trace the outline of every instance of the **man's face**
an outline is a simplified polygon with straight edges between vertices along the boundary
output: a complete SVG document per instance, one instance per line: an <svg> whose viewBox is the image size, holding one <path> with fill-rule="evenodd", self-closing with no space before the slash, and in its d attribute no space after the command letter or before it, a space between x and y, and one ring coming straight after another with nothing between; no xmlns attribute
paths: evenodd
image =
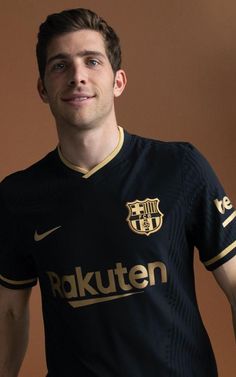
<svg viewBox="0 0 236 377"><path fill-rule="evenodd" d="M114 98L121 94L125 86L126 80L125 74L121 69L114 75L111 65L107 56L103 39L101 34L95 31L89 30L82 30L65 34L54 38L50 43L47 50L47 58L44 83L39 79L38 87L40 95L44 102L49 104L56 121L58 128L64 128L70 126L76 127L80 129L87 129L96 127L114 121Z"/></svg>

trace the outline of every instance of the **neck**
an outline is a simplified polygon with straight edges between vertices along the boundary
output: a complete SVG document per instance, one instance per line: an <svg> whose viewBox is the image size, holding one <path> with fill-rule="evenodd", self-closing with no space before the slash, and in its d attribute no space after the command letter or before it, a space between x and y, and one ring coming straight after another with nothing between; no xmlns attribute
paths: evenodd
<svg viewBox="0 0 236 377"><path fill-rule="evenodd" d="M76 135L73 131L73 134L64 133L58 129L59 142L61 152L64 158L74 165L75 165L86 171L89 171L101 162L108 156L111 154L118 144L119 140L119 132L117 124L112 125L114 126L106 127L102 127L93 129L85 130L77 130Z"/></svg>

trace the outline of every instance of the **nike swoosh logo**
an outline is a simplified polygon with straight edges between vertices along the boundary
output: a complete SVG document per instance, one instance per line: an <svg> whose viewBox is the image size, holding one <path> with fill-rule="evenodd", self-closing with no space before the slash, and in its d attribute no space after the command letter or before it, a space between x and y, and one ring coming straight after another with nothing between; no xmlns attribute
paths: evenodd
<svg viewBox="0 0 236 377"><path fill-rule="evenodd" d="M36 229L34 236L34 240L37 242L42 240L52 233L56 231L57 229L61 228L61 226L57 226L59 227L56 227L45 232L40 234L39 235Z"/></svg>

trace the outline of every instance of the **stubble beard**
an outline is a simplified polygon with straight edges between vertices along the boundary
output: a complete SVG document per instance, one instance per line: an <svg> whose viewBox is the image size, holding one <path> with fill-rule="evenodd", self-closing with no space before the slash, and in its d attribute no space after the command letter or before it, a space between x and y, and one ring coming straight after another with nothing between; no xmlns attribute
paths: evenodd
<svg viewBox="0 0 236 377"><path fill-rule="evenodd" d="M110 102L110 106L96 106L92 109L78 109L73 112L69 112L65 111L60 117L54 115L57 125L62 128L66 129L70 129L76 131L85 131L94 129L100 127L107 122L109 118L110 118L114 108L114 104Z"/></svg>

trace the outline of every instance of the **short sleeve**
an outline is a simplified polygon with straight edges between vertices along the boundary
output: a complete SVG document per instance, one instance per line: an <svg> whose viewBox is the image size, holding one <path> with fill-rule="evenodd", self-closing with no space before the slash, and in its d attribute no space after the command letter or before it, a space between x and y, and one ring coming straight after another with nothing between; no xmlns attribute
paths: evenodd
<svg viewBox="0 0 236 377"><path fill-rule="evenodd" d="M187 150L183 175L184 185L184 189L187 209L186 224L187 232L192 242L199 250L200 259L208 270L213 270L215 269L236 255L236 212L231 202L223 188L211 166L196 148L189 144Z"/></svg>
<svg viewBox="0 0 236 377"><path fill-rule="evenodd" d="M22 223L19 215L15 212L13 207L9 208L7 204L7 200L3 197L1 189L2 185L0 183L0 284L8 288L17 289L29 288L37 284L37 276L32 258L29 252L29 247L27 244L26 238Z"/></svg>

